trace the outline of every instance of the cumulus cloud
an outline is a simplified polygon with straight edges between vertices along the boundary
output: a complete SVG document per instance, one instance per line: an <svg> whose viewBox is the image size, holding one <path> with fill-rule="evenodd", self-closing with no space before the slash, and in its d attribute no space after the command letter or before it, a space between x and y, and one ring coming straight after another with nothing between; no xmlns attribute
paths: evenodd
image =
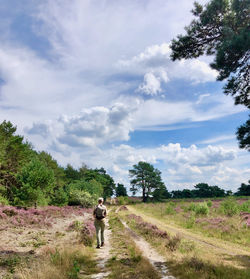
<svg viewBox="0 0 250 279"><path fill-rule="evenodd" d="M63 135L59 137L59 141L67 144L71 146L78 145L97 145L109 142L127 140L129 139L129 134L132 130L131 121L131 109L120 103L118 103L109 108L103 107L95 107L88 109L84 109L79 115L71 117L64 116L60 120L64 127L64 131Z"/></svg>
<svg viewBox="0 0 250 279"><path fill-rule="evenodd" d="M160 92L162 91L161 88L161 83L160 79L156 77L153 73L146 73L144 76L144 80L143 84L140 85L138 89L138 92L143 92L148 95L155 95Z"/></svg>
<svg viewBox="0 0 250 279"><path fill-rule="evenodd" d="M120 60L117 64L118 69L122 71L126 71L138 75L144 75L144 82L139 86L137 91L142 92L148 95L155 95L162 91L161 85L168 82L169 80L180 79L191 81L193 83L201 83L215 81L218 72L210 68L208 64L198 59L192 60L184 60L172 62L170 58L171 50L168 43L164 43L160 45L153 45L145 49L145 51L135 56L130 59L124 60Z"/></svg>
<svg viewBox="0 0 250 279"><path fill-rule="evenodd" d="M129 140L129 134L133 131L132 124L131 126L133 108L121 103L116 103L110 107L92 107L87 109L83 109L79 114L71 116L67 115L62 115L57 121L50 121L50 124L40 123L34 123L31 128L26 127L25 130L29 135L39 135L43 137L48 136L50 130L51 147L55 147L57 143L63 146L65 145L72 148L87 147L93 148L108 143L119 141L125 141ZM56 147L54 151L61 151L61 148Z"/></svg>

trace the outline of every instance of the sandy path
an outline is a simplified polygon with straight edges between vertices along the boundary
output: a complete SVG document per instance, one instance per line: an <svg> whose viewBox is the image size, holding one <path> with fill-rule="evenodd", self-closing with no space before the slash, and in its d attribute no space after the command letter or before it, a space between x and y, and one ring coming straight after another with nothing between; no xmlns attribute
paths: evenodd
<svg viewBox="0 0 250 279"><path fill-rule="evenodd" d="M110 241L111 231L109 227L108 221L106 218L105 223L105 229L104 233L105 245L99 249L96 249L97 253L95 261L96 259L97 263L97 266L100 270L100 272L96 274L91 275L90 279L99 279L106 278L110 273L110 271L107 271L106 268L106 264L108 260L110 257L110 247L111 249Z"/></svg>
<svg viewBox="0 0 250 279"><path fill-rule="evenodd" d="M170 275L166 264L166 260L159 254L156 251L149 243L139 236L133 231L131 230L125 221L121 220L121 221L124 226L129 232L133 239L136 245L142 253L142 254L145 258L149 260L149 261L162 276L161 278L164 279L174 279L176 278Z"/></svg>
<svg viewBox="0 0 250 279"><path fill-rule="evenodd" d="M146 221L159 227L160 228L173 233L178 234L185 238L193 241L200 244L207 249L212 249L217 252L221 254L226 254L232 256L243 255L250 256L250 252L242 249L235 244L234 244L220 240L208 238L188 231L183 228L178 228L152 217L139 211L132 207L128 206L127 207L130 212L140 216Z"/></svg>

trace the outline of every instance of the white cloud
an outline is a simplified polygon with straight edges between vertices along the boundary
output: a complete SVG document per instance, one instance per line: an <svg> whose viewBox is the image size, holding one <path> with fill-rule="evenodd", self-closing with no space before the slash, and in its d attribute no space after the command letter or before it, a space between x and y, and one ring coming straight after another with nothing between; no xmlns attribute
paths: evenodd
<svg viewBox="0 0 250 279"><path fill-rule="evenodd" d="M150 73L146 73L144 76L144 80L143 84L140 85L138 89L139 92L142 92L148 95L157 95L157 93L161 92L161 83L160 79L155 76L151 71Z"/></svg>
<svg viewBox="0 0 250 279"><path fill-rule="evenodd" d="M131 125L131 114L134 109L121 103L117 103L109 108L105 107L93 107L88 109L84 109L78 114L74 116L70 116L64 115L56 121L51 123L51 139L58 142L58 143L72 147L79 147L83 146L94 147L108 143L118 141L127 141L129 138L129 134L133 129ZM49 128L44 124L34 124L31 129L26 128L27 134L35 134L44 136L41 132L41 128L48 133Z"/></svg>
<svg viewBox="0 0 250 279"><path fill-rule="evenodd" d="M148 95L155 95L163 90L161 88L162 83L166 83L170 80L179 79L189 80L193 83L201 83L215 81L217 76L217 71L211 69L208 64L198 59L175 61L174 63L170 58L171 50L168 43L164 43L160 45L153 45L145 49L145 51L135 56L130 59L124 60L120 60L117 64L117 68L121 71L129 72L129 73L137 75L144 75L144 82L139 86L138 91L143 92Z"/></svg>

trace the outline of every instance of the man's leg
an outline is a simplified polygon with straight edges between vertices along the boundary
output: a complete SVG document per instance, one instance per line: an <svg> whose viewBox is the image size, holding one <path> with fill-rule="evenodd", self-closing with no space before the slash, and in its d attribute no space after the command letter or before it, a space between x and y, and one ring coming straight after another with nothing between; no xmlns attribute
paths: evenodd
<svg viewBox="0 0 250 279"><path fill-rule="evenodd" d="M97 246L98 247L100 247L101 242L100 239L100 235L101 227L98 221L96 221L95 224L96 232Z"/></svg>
<svg viewBox="0 0 250 279"><path fill-rule="evenodd" d="M101 246L105 245L104 244L104 235L105 223L104 222L100 222L102 223L101 226Z"/></svg>

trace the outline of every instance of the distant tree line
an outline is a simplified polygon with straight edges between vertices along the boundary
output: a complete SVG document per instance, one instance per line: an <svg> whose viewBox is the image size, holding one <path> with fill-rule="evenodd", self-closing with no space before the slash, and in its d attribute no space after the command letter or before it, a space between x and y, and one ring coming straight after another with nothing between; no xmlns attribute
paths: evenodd
<svg viewBox="0 0 250 279"><path fill-rule="evenodd" d="M176 190L171 192L171 197L174 198L205 198L224 197L233 195L231 190L226 191L223 189L217 186L209 186L208 184L204 183L199 183L193 187L196 189L189 190L191 189ZM249 180L249 185L242 183L241 186L236 193L234 193L235 196L250 196L250 182Z"/></svg>
<svg viewBox="0 0 250 279"><path fill-rule="evenodd" d="M217 186L210 186L206 183L199 183L195 185L193 189L174 190L170 192L167 189L161 178L161 172L150 164L149 163L140 161L139 163L133 166L133 169L129 170L131 180L130 181L131 187L130 189L134 196L138 191L142 191L142 200L145 202L154 200L159 201L165 199L171 198L175 199L188 198L205 198L224 197L228 196L233 195L232 191L230 190L227 191ZM240 188L238 190L234 195L239 196L250 196L250 179L249 181L249 185L242 183Z"/></svg>

